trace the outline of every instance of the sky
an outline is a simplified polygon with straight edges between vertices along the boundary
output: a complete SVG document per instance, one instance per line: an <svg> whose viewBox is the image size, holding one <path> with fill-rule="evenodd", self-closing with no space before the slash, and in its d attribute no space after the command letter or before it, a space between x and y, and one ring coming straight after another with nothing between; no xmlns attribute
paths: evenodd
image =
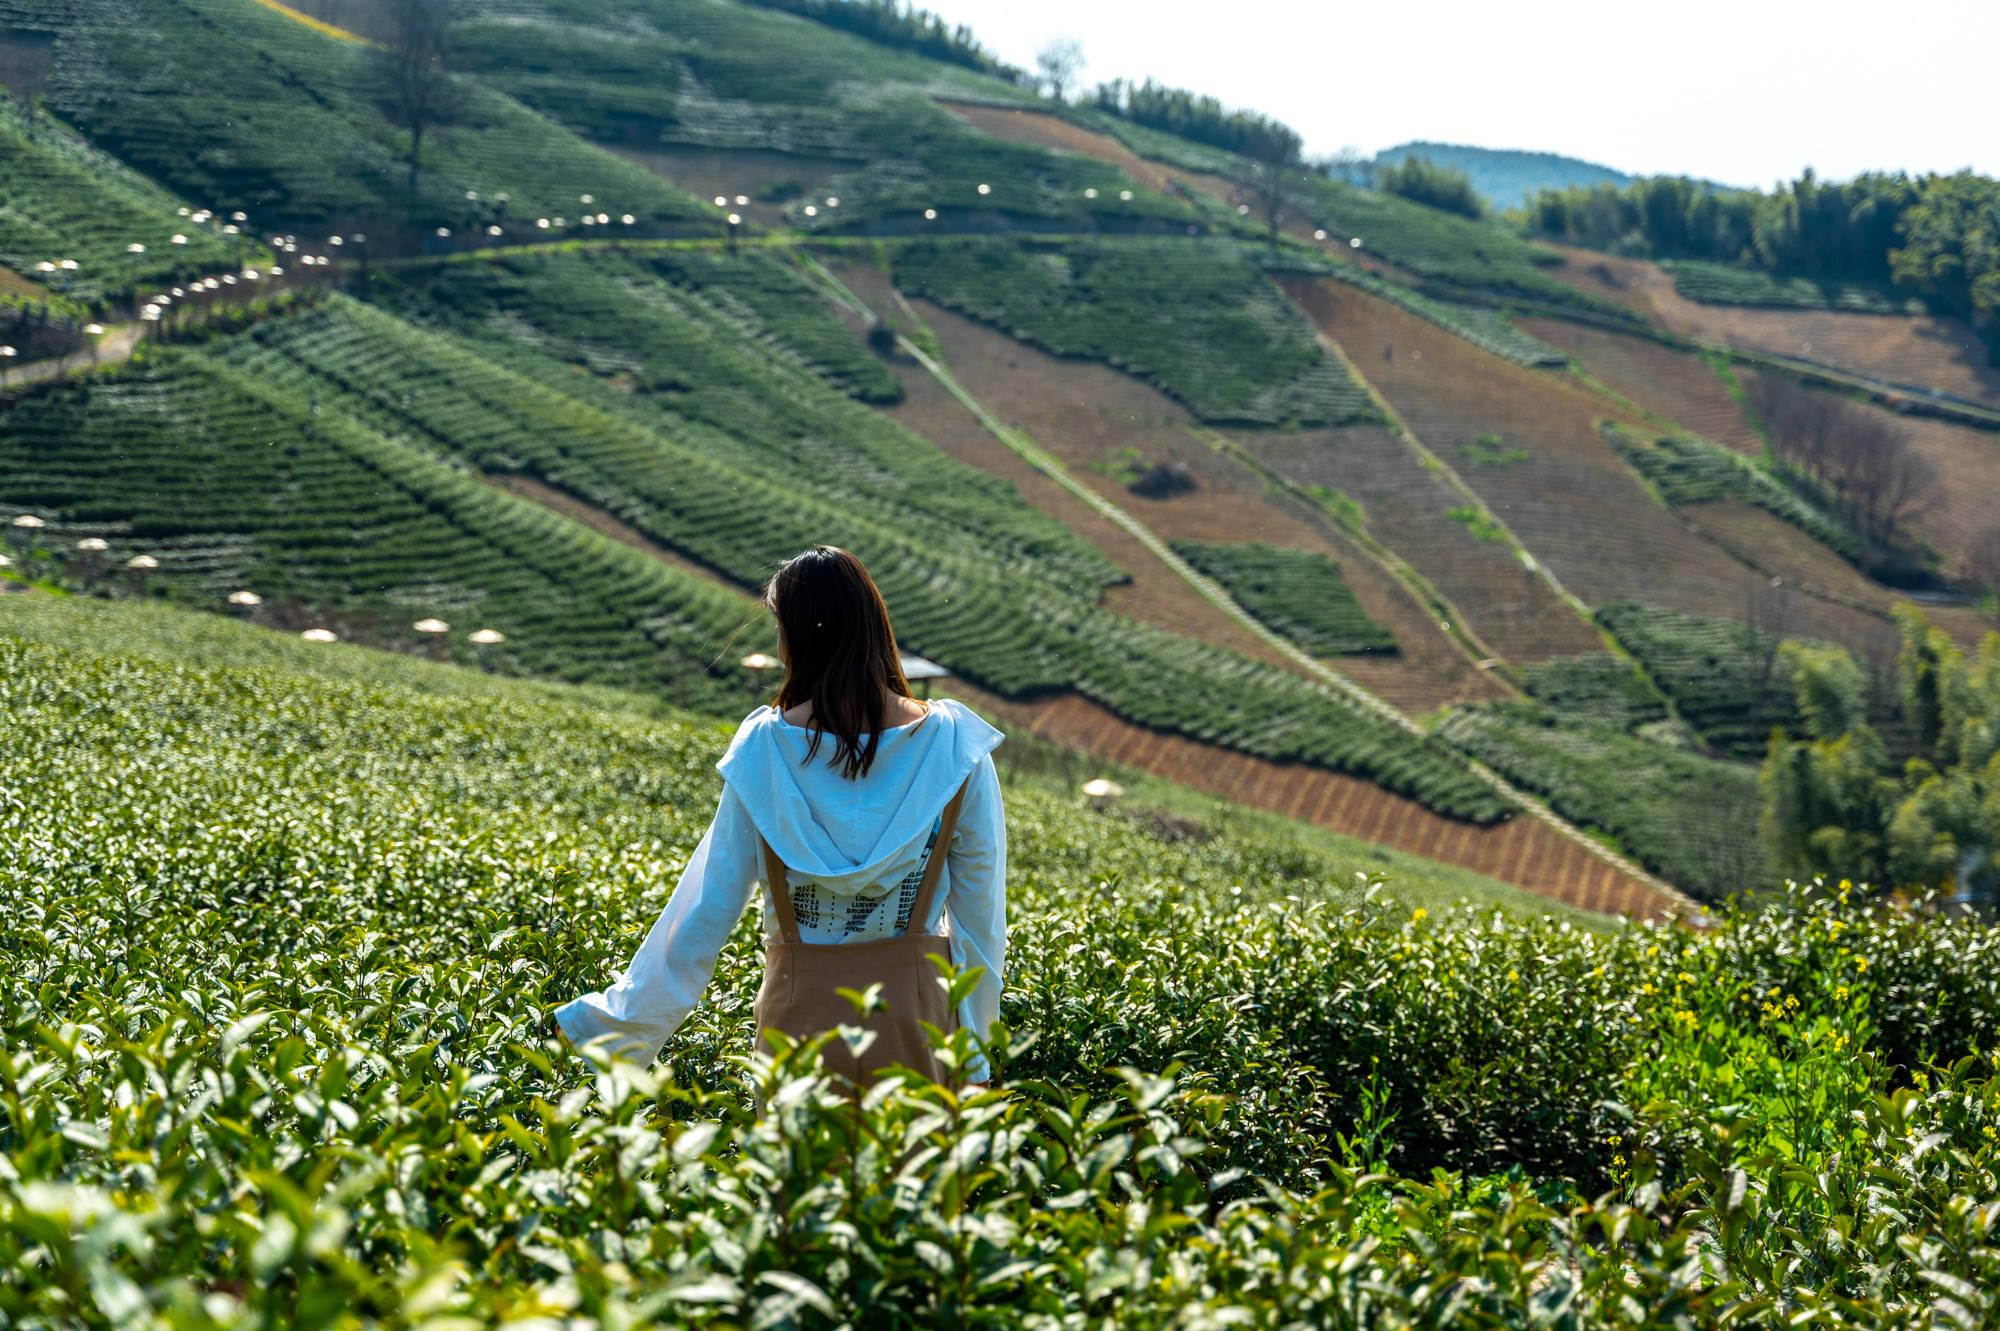
<svg viewBox="0 0 2000 1331"><path fill-rule="evenodd" d="M1312 155L1353 145L1369 152L1417 139L1566 153L1634 174L1686 174L1738 185L1767 187L1810 166L1827 180L1871 170L2000 172L2000 4L1992 0L1912 0L1864 5L1850 0L1685 0L1673 5L1553 0L1535 5L1469 0L1338 5L1314 0L919 0L918 5L971 28L983 44L1010 63L1031 68L1035 52L1054 37L1076 38L1087 61L1081 84L1149 77L1273 116L1301 132Z"/></svg>

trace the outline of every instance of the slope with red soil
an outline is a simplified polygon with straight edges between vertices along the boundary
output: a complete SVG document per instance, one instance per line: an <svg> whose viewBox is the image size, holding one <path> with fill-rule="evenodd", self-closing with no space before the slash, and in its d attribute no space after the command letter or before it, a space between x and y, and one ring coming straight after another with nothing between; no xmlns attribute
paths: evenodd
<svg viewBox="0 0 2000 1331"><path fill-rule="evenodd" d="M1576 381L1504 362L1390 304L1336 281L1294 282L1293 296L1326 333L1344 345L1369 348L1393 344L1394 360L1366 362L1367 374L1421 440L1440 456L1455 460L1482 435L1497 434L1507 445L1527 450L1528 458L1504 466L1467 463L1456 470L1536 557L1546 563L1569 590L1593 605L1637 600L1710 616L1741 617L1756 585L1769 579L1690 529L1652 498L1602 438L1597 422L1624 415ZM1786 588L1781 595L1797 599L1796 618L1812 635L1838 642L1858 641L1872 632L1878 617Z"/></svg>
<svg viewBox="0 0 2000 1331"><path fill-rule="evenodd" d="M1590 375L1640 408L1657 414L1693 434L1750 456L1762 455L1765 443L1719 373L1701 358L1640 337L1600 330L1555 319L1525 318L1514 321L1525 332L1570 355Z"/></svg>
<svg viewBox="0 0 2000 1331"><path fill-rule="evenodd" d="M1548 272L1590 294L1618 301L1663 329L1729 347L1816 362L1856 374L1921 390L1930 388L2000 409L2000 374L1980 336L1961 321L1933 316L1882 315L1843 311L1702 304L1683 297L1674 288L1672 276L1652 263L1565 248L1566 263Z"/></svg>
<svg viewBox="0 0 2000 1331"><path fill-rule="evenodd" d="M954 686L954 691L1002 716L1008 723L1123 765L1135 767L1242 804L1276 812L1339 832L1477 871L1584 910L1656 919L1677 907L1672 900L1627 875L1535 818L1523 815L1486 829L1446 819L1369 783L1319 769L1267 762L1131 725L1076 695L1034 704L1009 703Z"/></svg>

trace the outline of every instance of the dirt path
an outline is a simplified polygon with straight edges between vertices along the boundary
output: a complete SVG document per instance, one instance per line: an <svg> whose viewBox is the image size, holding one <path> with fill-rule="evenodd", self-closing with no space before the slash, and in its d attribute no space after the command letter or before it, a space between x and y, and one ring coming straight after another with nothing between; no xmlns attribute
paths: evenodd
<svg viewBox="0 0 2000 1331"><path fill-rule="evenodd" d="M94 349L84 349L55 360L38 361L0 376L0 391L5 393L80 372L121 363L130 358L144 337L144 326L138 322L112 326L100 336Z"/></svg>

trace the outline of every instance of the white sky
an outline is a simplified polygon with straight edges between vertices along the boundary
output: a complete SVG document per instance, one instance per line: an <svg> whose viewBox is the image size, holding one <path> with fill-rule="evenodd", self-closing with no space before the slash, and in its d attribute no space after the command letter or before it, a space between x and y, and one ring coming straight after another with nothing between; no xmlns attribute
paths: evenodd
<svg viewBox="0 0 2000 1331"><path fill-rule="evenodd" d="M1414 139L1562 152L1636 174L1680 173L1766 188L1809 165L1830 180L1872 169L2000 171L2000 4L1992 0L1929 0L1864 4L1851 0L1681 0L1677 3L1559 0L1536 4L1465 0L1333 4L1326 0L916 0L954 23L968 23L982 42L1008 62L1031 68L1035 51L1053 36L1075 37L1085 48L1084 88L1115 77L1157 79L1276 117L1298 129L1315 155L1351 144L1370 152Z"/></svg>

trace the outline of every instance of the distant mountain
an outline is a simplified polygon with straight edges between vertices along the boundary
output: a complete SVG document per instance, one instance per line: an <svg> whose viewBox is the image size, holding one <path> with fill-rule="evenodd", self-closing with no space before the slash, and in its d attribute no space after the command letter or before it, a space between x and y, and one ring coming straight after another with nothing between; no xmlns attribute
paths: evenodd
<svg viewBox="0 0 2000 1331"><path fill-rule="evenodd" d="M1424 156L1437 163L1456 166L1467 172L1475 188L1489 199L1496 210L1516 209L1540 189L1606 183L1621 187L1631 182L1635 177L1598 164L1554 153L1496 149L1414 140L1379 152L1375 160L1380 166L1394 165L1413 155Z"/></svg>

